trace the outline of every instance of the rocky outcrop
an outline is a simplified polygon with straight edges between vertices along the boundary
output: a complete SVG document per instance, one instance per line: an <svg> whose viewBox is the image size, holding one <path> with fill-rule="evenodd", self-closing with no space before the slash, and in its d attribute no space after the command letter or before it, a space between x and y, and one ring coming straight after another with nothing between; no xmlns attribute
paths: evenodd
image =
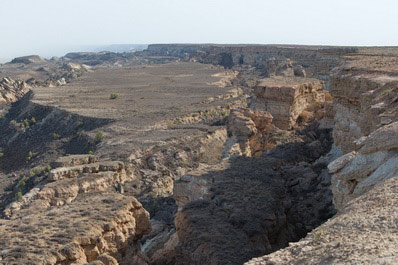
<svg viewBox="0 0 398 265"><path fill-rule="evenodd" d="M46 62L47 61L37 55L29 55L31 56L26 56L14 58L11 62L11 63L16 64L14 63L29 64L33 64Z"/></svg>
<svg viewBox="0 0 398 265"><path fill-rule="evenodd" d="M356 197L368 191L374 186L390 178L398 176L398 153L397 148L398 122L384 126L371 133L369 136L361 138L356 142L357 146L361 146L358 151L353 151L333 161L329 166L329 170L333 175L332 189L334 194L334 202L337 208L342 209L347 202Z"/></svg>
<svg viewBox="0 0 398 265"><path fill-rule="evenodd" d="M0 81L0 102L14 102L18 100L24 96L30 89L30 87L26 82L19 80L14 80L10 78L6 77L1 80Z"/></svg>
<svg viewBox="0 0 398 265"><path fill-rule="evenodd" d="M267 265L276 264L280 265L297 264L395 264L398 258L396 248L398 243L398 239L396 222L398 218L396 207L398 203L398 178L393 178L382 183L367 193L348 203L344 209L324 224L311 232L306 238L296 243L290 243L289 247L263 257L253 259L249 262L245 263L247 265Z"/></svg>
<svg viewBox="0 0 398 265"><path fill-rule="evenodd" d="M327 81L329 76L329 71L340 64L340 56L348 54L357 53L359 48L340 48L320 46L269 45L242 45L182 44L151 44L143 54L153 56L167 56L186 61L190 60L210 64L221 65L227 68L230 68L242 65L248 65L253 66L262 71L265 76L271 76L275 73L284 75L288 73L287 75L316 77ZM288 60L290 60L292 68L289 65Z"/></svg>
<svg viewBox="0 0 398 265"><path fill-rule="evenodd" d="M151 258L152 264L241 264L253 256L257 256L261 253L269 253L287 245L289 241L299 239L314 227L334 213L331 193L328 189L330 182L330 175L320 165L314 166L310 163L329 150L331 134L329 130L319 130L312 128L316 140L307 142L293 142L277 147L264 156L258 157L235 157L213 166L187 173L174 183L174 197L179 207L176 217L176 235L169 238L164 248Z"/></svg>
<svg viewBox="0 0 398 265"><path fill-rule="evenodd" d="M62 166L50 171L48 178L49 182L45 181L37 185L6 208L3 214L8 218L0 220L0 263L26 264L27 261L37 264L85 264L91 262L98 264L147 264L147 260L140 252L140 246L138 240L150 231L149 215L135 198L121 195L121 184L133 177L126 172L123 162L97 162L99 158L91 155L73 155L67 157L63 157L54 162L52 166ZM25 225L19 223L22 217ZM40 234L40 243L36 240Z"/></svg>
<svg viewBox="0 0 398 265"><path fill-rule="evenodd" d="M247 109L240 108L232 111L228 118L228 132L230 136L227 143L227 150L225 151L231 155L260 156L265 151L271 148L272 146L268 144L269 132L273 117L270 113L262 111L254 111Z"/></svg>
<svg viewBox="0 0 398 265"><path fill-rule="evenodd" d="M290 78L276 77L261 80L255 89L255 98L253 99L252 106L255 110L261 110L270 112L273 117L273 124L281 129L290 129L295 125L300 114L308 107L313 104L323 104L325 101L325 93L323 89L323 84L319 80L304 78Z"/></svg>
<svg viewBox="0 0 398 265"><path fill-rule="evenodd" d="M8 205L4 211L4 215L10 217L18 213L21 209L28 208L45 208L64 205L73 202L79 194L86 193L120 189L121 186L125 181L133 179L131 175L127 174L123 162L114 161L96 162L99 158L92 155L71 155L66 157L62 157L51 164L54 166L63 166L51 170L48 174L47 179L50 183L40 184L33 188L23 196L16 201Z"/></svg>
<svg viewBox="0 0 398 265"><path fill-rule="evenodd" d="M378 65L373 65L369 58L365 56L349 58L347 65L334 75L330 88L335 101L334 103L335 115L334 137L336 145L347 153L329 165L330 172L333 173L332 188L334 195L334 203L338 209L343 209L345 204L352 199L368 191L374 186L389 178L397 176L398 171L396 166L397 146L395 142L398 134L397 115L398 113L396 91L397 86L396 69L390 67L390 63L393 58L380 56L372 59L378 61Z"/></svg>
<svg viewBox="0 0 398 265"><path fill-rule="evenodd" d="M289 247L266 256L253 259L246 264L349 264L395 264L397 259L396 246L398 239L396 235L396 222L398 218L396 213L398 181L398 152L397 145L398 127L397 80L396 53L389 56L373 54L370 56L364 56L347 57L345 66L335 72L330 85L330 91L334 98L334 110L335 114L333 134L335 145L328 160L338 154L337 150L341 149L344 153L328 165L328 171L332 174L331 183L331 189L333 193L333 203L339 211L337 215L310 233L307 237L296 243L290 243Z"/></svg>
<svg viewBox="0 0 398 265"><path fill-rule="evenodd" d="M86 194L64 207L55 207L44 211L40 209L25 209L17 216L9 220L0 220L0 264L86 264L90 262L97 262L94 264L147 264L145 258L139 254L139 245L136 241L150 231L149 215L137 200L133 198L114 193Z"/></svg>

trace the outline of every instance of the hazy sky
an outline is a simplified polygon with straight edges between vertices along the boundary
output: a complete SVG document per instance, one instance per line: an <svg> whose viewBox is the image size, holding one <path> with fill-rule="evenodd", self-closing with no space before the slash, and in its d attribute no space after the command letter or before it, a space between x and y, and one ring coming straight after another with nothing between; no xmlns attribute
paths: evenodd
<svg viewBox="0 0 398 265"><path fill-rule="evenodd" d="M169 43L235 43L298 44L347 45L384 45L393 46L398 45L398 14L398 0L255 0L0 0L1 11L0 20L0 60L26 54L60 55L76 46L87 45Z"/></svg>

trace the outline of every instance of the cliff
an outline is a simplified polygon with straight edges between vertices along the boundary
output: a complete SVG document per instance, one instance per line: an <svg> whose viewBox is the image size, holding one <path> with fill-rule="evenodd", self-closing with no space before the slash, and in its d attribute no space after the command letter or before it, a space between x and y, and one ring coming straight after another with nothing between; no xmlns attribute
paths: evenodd
<svg viewBox="0 0 398 265"><path fill-rule="evenodd" d="M333 203L339 211L334 217L313 231L299 242L290 244L284 249L263 257L253 259L246 265L259 264L383 264L395 264L397 259L396 252L396 246L398 240L396 236L397 206L398 153L397 149L398 123L398 99L397 95L398 83L397 51L387 50L388 56L379 49L365 49L362 55L344 57L345 65L333 73L330 87L330 91L334 98L334 121L333 136L335 144L333 153L340 149L345 153L329 164L328 168L332 176L331 188L333 193ZM365 53L374 53L369 56Z"/></svg>

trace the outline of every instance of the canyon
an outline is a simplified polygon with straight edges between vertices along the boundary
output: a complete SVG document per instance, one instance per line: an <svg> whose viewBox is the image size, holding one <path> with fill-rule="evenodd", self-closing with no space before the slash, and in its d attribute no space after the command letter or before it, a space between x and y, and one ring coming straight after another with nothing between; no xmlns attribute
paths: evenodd
<svg viewBox="0 0 398 265"><path fill-rule="evenodd" d="M397 150L398 118L397 113L398 47L346 47L270 45L152 44L146 50L129 53L72 53L48 60L35 56L20 57L0 67L0 264L261 264L394 264L397 259Z"/></svg>

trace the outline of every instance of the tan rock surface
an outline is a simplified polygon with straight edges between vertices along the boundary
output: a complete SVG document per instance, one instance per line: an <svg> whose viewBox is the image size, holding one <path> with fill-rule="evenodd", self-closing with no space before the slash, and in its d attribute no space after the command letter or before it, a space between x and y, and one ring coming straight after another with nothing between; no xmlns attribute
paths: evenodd
<svg viewBox="0 0 398 265"><path fill-rule="evenodd" d="M134 253L138 253L138 246L134 242L150 231L149 215L134 198L114 193L93 193L82 195L76 200L66 206L60 207L54 207L46 211L34 209L34 211L24 210L23 218L17 217L10 220L0 220L0 264L85 264L97 259L101 260L100 256L104 254L110 255L123 264L124 259L128 260L134 258L121 255L131 248L136 249Z"/></svg>
<svg viewBox="0 0 398 265"><path fill-rule="evenodd" d="M256 103L257 101L256 107L258 110L262 110L270 112L274 118L273 122L279 129L289 129L296 124L296 121L300 114L310 105L316 103L323 103L325 100L325 95L323 91L323 85L321 81L315 79L294 77L275 77L261 80L255 89Z"/></svg>
<svg viewBox="0 0 398 265"><path fill-rule="evenodd" d="M250 109L239 108L232 111L228 118L228 132L231 137L229 141L234 141L233 143L229 143L229 145L235 144L239 145L239 154L246 156L260 156L264 152L271 148L272 146L268 144L269 132L273 117L269 112L261 111L254 111Z"/></svg>

